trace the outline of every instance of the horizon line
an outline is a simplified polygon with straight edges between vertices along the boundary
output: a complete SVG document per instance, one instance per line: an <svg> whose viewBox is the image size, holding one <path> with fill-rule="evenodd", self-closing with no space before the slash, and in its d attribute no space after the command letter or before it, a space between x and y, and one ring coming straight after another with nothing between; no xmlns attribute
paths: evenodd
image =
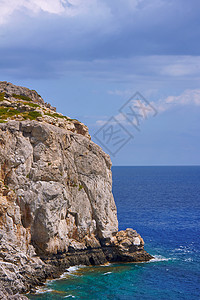
<svg viewBox="0 0 200 300"><path fill-rule="evenodd" d="M112 167L200 167L200 163L199 165L191 165L187 164L189 165L112 165Z"/></svg>

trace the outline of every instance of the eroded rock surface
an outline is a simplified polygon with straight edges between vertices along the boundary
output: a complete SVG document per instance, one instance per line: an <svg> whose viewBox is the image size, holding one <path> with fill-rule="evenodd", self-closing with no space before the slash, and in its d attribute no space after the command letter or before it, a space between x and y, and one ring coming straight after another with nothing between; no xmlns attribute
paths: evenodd
<svg viewBox="0 0 200 300"><path fill-rule="evenodd" d="M75 119L71 119L71 118L60 113L56 113L56 108L51 106L49 103L45 103L41 96L35 91L24 87L16 86L10 83L4 81L0 81L0 123L6 122L9 120L16 120L20 121L29 119L30 120L36 120L39 122L43 122L54 125L54 126L77 133L90 138L87 126Z"/></svg>
<svg viewBox="0 0 200 300"><path fill-rule="evenodd" d="M152 257L143 250L144 242L138 233L131 229L118 232L118 226L116 206L112 194L112 178L110 157L102 151L100 147L91 141L86 127L79 122L79 130L64 126L58 126L58 123L47 122L45 118L39 117L39 120L23 120L7 117L0 125L0 287L4 291L4 295L8 294L25 293L35 286L41 284L48 278L54 278L64 271L69 265L84 264L100 264L117 261L146 261ZM22 93L30 98L32 92L17 89L10 91L6 83L2 83L0 91L7 99L13 106L16 100L11 99L11 94ZM33 102L38 102L44 111L47 105L35 91Z"/></svg>

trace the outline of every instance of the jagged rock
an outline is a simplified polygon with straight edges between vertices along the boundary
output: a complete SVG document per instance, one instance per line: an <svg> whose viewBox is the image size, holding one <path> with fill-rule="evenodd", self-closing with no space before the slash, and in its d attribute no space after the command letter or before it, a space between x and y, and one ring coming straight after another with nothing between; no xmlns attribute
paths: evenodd
<svg viewBox="0 0 200 300"><path fill-rule="evenodd" d="M78 121L68 122L72 125L68 127L59 125L59 117L44 115L37 120L2 119L6 122L0 123L0 280L1 288L9 294L25 293L35 286L41 284L48 278L53 278L65 271L67 266L79 264L102 264L108 261L145 261L151 259L150 255L144 251L144 242L138 233L131 229L118 232L117 210L112 193L112 185L111 162L110 157L102 151L100 147L91 141L86 126ZM5 107L15 107L16 99L12 99L11 93L32 97L33 102L40 103L40 111L45 110L45 104L41 97L35 92L3 82L0 86L0 90L7 99L0 102ZM17 108L26 111L26 105L20 103ZM8 299L21 299L19 298L4 298Z"/></svg>
<svg viewBox="0 0 200 300"><path fill-rule="evenodd" d="M10 120L16 120L20 121L28 119L32 120L34 119L39 122L43 122L80 134L89 138L90 140L90 137L87 126L75 119L72 119L66 116L64 116L60 113L56 113L56 108L51 106L49 103L45 103L41 96L37 92L33 90L29 90L28 88L16 86L10 83L4 81L0 81L0 123ZM1 109L4 109L3 114Z"/></svg>
<svg viewBox="0 0 200 300"><path fill-rule="evenodd" d="M0 93L4 93L5 91L5 96L8 100L13 94L19 95L26 96L30 98L35 102L42 104L45 104L43 99L42 98L36 91L28 89L29 88L14 85L5 81L1 81L0 84Z"/></svg>

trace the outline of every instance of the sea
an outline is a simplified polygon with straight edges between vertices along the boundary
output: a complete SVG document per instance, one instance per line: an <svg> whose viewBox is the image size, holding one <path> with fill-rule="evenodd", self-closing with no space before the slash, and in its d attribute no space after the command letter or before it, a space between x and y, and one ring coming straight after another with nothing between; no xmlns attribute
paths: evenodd
<svg viewBox="0 0 200 300"><path fill-rule="evenodd" d="M57 280L48 281L45 286L37 289L37 293L26 295L31 299L117 299L121 300L130 299L146 299L150 300L171 299L200 299L200 166L154 166L150 167L112 167L113 177L113 192L118 211L119 229L133 228L142 236L145 242L145 250L155 257L148 263L125 263L109 264L102 266L79 266L71 267Z"/></svg>

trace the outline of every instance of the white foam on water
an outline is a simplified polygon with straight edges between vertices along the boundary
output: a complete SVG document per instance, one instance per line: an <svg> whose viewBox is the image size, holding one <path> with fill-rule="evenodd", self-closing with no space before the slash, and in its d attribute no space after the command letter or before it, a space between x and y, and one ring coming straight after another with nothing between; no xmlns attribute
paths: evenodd
<svg viewBox="0 0 200 300"><path fill-rule="evenodd" d="M102 275L112 274L112 272L107 272Z"/></svg>
<svg viewBox="0 0 200 300"><path fill-rule="evenodd" d="M154 258L149 261L148 263L156 262L167 261L174 260L177 258L167 258L160 255L154 255Z"/></svg>
<svg viewBox="0 0 200 300"><path fill-rule="evenodd" d="M99 266L103 267L107 267L113 265L110 263L107 263Z"/></svg>
<svg viewBox="0 0 200 300"><path fill-rule="evenodd" d="M64 298L69 298L70 297L75 298L75 296L74 296L70 294L70 295L65 296Z"/></svg>
<svg viewBox="0 0 200 300"><path fill-rule="evenodd" d="M61 279L65 278L68 273L66 272L62 274L59 278L60 279ZM58 280L58 279L57 278L57 280Z"/></svg>
<svg viewBox="0 0 200 300"><path fill-rule="evenodd" d="M186 258L188 259L184 259L184 261L188 262L192 262L194 260L191 258Z"/></svg>
<svg viewBox="0 0 200 300"><path fill-rule="evenodd" d="M186 246L181 246L179 248L175 248L175 249L171 251L173 252L178 252L182 254L191 253L193 252L192 248L191 250L190 247Z"/></svg>
<svg viewBox="0 0 200 300"><path fill-rule="evenodd" d="M82 265L78 265L76 266L72 266L66 269L66 272L65 272L61 275L59 279L67 278L65 277L71 275L74 276L81 276L79 275L74 274L78 269L86 267L87 266Z"/></svg>
<svg viewBox="0 0 200 300"><path fill-rule="evenodd" d="M71 273L76 271L82 266L70 266L66 271L69 273Z"/></svg>
<svg viewBox="0 0 200 300"><path fill-rule="evenodd" d="M51 282L57 281L58 278L54 278L56 279L48 279L46 280L46 284L49 283L53 283Z"/></svg>
<svg viewBox="0 0 200 300"><path fill-rule="evenodd" d="M66 273L69 273L67 274L72 273L73 273L77 271L79 269L85 268L87 266L83 265L78 265L76 266L72 266L66 269Z"/></svg>
<svg viewBox="0 0 200 300"><path fill-rule="evenodd" d="M36 290L36 294L41 294L48 293L49 291L49 293L54 291L52 289L44 288L37 288Z"/></svg>

